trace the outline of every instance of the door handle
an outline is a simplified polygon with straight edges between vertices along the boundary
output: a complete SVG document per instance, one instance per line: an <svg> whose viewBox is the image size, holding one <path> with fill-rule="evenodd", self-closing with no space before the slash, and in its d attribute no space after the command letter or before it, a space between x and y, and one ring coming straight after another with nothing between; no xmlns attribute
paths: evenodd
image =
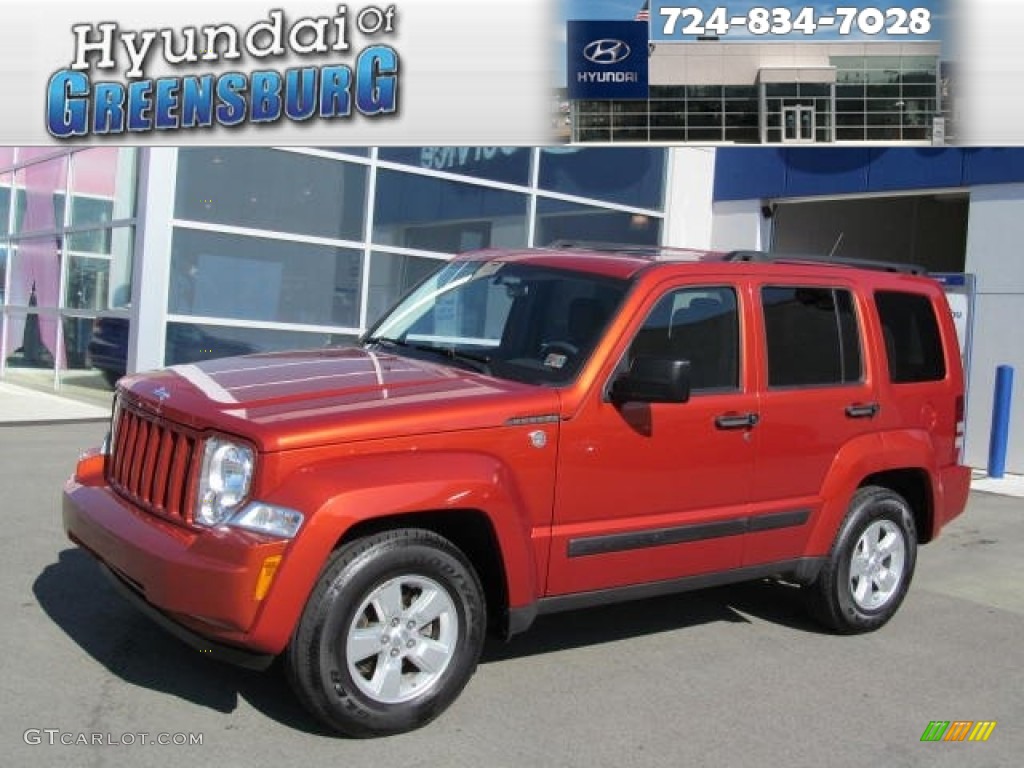
<svg viewBox="0 0 1024 768"><path fill-rule="evenodd" d="M749 428L755 426L759 420L759 415L753 412L742 414L726 414L720 415L715 418L715 427L722 430L729 430Z"/></svg>
<svg viewBox="0 0 1024 768"><path fill-rule="evenodd" d="M864 404L854 404L848 405L845 409L846 416L850 418L873 418L880 409L879 403L866 403Z"/></svg>

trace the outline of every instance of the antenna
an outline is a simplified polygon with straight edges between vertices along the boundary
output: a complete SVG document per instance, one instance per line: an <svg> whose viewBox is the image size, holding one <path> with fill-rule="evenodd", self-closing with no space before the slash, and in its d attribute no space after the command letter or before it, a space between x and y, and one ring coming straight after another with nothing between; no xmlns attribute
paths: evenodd
<svg viewBox="0 0 1024 768"><path fill-rule="evenodd" d="M844 237L845 232L840 232L840 233L835 243L830 251L828 255L830 258L834 257Z"/></svg>

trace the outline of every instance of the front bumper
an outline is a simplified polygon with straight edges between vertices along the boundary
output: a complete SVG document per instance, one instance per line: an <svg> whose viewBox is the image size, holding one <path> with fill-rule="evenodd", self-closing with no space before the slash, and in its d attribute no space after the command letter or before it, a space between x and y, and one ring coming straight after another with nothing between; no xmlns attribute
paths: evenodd
<svg viewBox="0 0 1024 768"><path fill-rule="evenodd" d="M164 629L196 650L211 657L248 669L263 670L269 667L275 658L274 654L259 654L229 645L217 642L190 630L153 606L129 584L101 562L99 567L117 591L137 609Z"/></svg>
<svg viewBox="0 0 1024 768"><path fill-rule="evenodd" d="M180 626L187 641L192 636L257 654L275 654L282 649L267 647L251 632L268 597L262 601L255 599L257 581L266 558L281 555L288 543L235 529L191 530L138 509L114 493L103 481L103 456L95 455L81 461L75 476L66 483L63 500L63 524L68 537L96 557L122 584L167 621Z"/></svg>

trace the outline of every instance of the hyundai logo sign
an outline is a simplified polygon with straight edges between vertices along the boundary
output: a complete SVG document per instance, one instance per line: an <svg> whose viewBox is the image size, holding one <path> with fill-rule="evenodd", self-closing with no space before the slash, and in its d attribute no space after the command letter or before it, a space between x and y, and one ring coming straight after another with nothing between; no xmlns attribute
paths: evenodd
<svg viewBox="0 0 1024 768"><path fill-rule="evenodd" d="M646 53L649 41L649 27L648 22L584 20L568 20L567 25L567 86L569 100L644 99L648 98L648 57Z"/></svg>
<svg viewBox="0 0 1024 768"><path fill-rule="evenodd" d="M621 40L607 38L592 41L583 48L583 56L589 61L597 64L608 65L616 64L625 60L630 56L631 50L629 45Z"/></svg>

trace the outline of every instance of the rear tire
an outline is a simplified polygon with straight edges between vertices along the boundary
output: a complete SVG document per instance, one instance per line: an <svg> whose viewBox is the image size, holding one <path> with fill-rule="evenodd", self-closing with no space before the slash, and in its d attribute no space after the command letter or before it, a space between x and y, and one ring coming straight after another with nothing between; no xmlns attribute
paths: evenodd
<svg viewBox="0 0 1024 768"><path fill-rule="evenodd" d="M850 634L871 631L883 626L898 610L910 585L916 561L917 535L911 508L902 496L887 488L867 485L854 494L827 561L815 581L807 587L810 612L826 626L839 633Z"/></svg>
<svg viewBox="0 0 1024 768"><path fill-rule="evenodd" d="M292 686L302 703L330 729L354 737L379 736L413 730L433 720L454 701L476 669L486 632L486 611L481 584L471 565L453 544L430 531L402 528L358 540L339 549L330 557L306 606L287 653L286 666Z"/></svg>

